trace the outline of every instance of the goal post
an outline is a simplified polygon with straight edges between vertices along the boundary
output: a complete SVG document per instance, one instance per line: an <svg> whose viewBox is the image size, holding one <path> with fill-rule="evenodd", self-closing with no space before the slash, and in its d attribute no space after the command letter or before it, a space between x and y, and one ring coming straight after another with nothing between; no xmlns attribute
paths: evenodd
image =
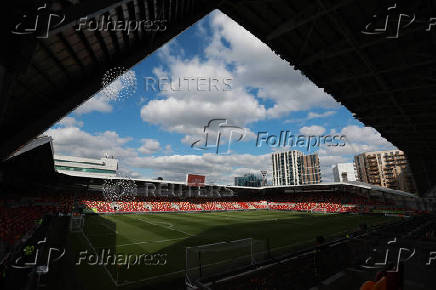
<svg viewBox="0 0 436 290"><path fill-rule="evenodd" d="M191 247L186 247L186 280L187 284L192 285L201 280L207 279L212 277L247 268L256 263L258 259L260 260L265 259L267 252L265 249L265 244L260 241L256 241L250 238L231 241L228 241Z"/></svg>
<svg viewBox="0 0 436 290"><path fill-rule="evenodd" d="M329 212L325 209L327 208L320 208L322 209L316 208L312 209L310 209L310 213L313 214L321 213L326 214Z"/></svg>
<svg viewBox="0 0 436 290"><path fill-rule="evenodd" d="M70 225L70 231L73 232L81 232L83 231L84 223L84 215L82 214L78 215L73 215L71 216Z"/></svg>

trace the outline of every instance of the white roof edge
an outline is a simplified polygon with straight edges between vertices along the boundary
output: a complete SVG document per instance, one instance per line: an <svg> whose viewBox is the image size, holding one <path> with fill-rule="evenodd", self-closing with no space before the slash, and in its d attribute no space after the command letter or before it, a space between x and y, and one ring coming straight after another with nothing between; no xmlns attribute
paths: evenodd
<svg viewBox="0 0 436 290"><path fill-rule="evenodd" d="M118 176L98 176L91 174L93 173L84 172L84 174L79 176L80 175L74 175L74 173L72 172L59 172L58 170L58 173L76 177L90 178L99 179L115 179L130 180L144 182L170 183L177 184L186 185L186 183L184 182L175 181L161 180L146 179L140 178L133 178Z"/></svg>
<svg viewBox="0 0 436 290"><path fill-rule="evenodd" d="M356 183L338 182L326 182L326 183L299 185L268 186L256 187L237 186L229 185L212 185L215 186L219 186L232 188L251 189L257 190L279 188L298 188L312 186L331 186L338 185L353 186L363 188L370 190L375 190L382 191L408 197L415 198L420 198L417 195L398 190L395 190L378 186L363 183L361 184ZM120 179L137 181L142 182L158 183L162 183L166 184L168 183L175 184L186 185L186 182L173 181L165 180L158 180L138 178L134 178L115 176L103 177L105 176L97 176L91 175L87 176L83 175L79 176L66 173L60 173L63 174L78 177L100 179ZM211 185L205 184L206 187Z"/></svg>
<svg viewBox="0 0 436 290"><path fill-rule="evenodd" d="M49 142L53 153L52 138L49 136L42 135L32 140L26 144L22 146L17 150L10 155L7 159L9 159L13 157L18 156L33 149L43 145Z"/></svg>
<svg viewBox="0 0 436 290"><path fill-rule="evenodd" d="M91 158L74 156L66 155L54 154L54 158L57 159L61 158L65 158L66 161L76 161L93 162L101 162L101 163L105 160L114 160L118 161L117 159L99 158ZM71 160L68 160L69 159Z"/></svg>

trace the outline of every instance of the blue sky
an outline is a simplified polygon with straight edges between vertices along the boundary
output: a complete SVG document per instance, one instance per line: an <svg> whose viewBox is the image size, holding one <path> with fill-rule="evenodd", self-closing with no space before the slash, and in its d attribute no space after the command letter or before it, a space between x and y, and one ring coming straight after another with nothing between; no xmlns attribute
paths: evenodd
<svg viewBox="0 0 436 290"><path fill-rule="evenodd" d="M271 151L289 149L266 146L256 147L257 132L267 132L276 136L287 130L296 135L346 135L346 145L342 147L319 146L309 151L319 153L324 181L331 181L331 166L339 162L352 162L353 156L361 152L390 149L394 147L375 130L365 126L354 118L350 112L316 86L247 31L218 10L210 14L133 67L121 77L62 119L45 133L53 137L55 153L95 158L103 157L106 152L120 160L120 170L123 175L135 177L154 178L161 176L169 180L184 180L186 173L206 174L208 182L230 184L234 177L250 172L258 173L262 168L271 171ZM212 119L226 119L230 125L245 128L245 137L239 142L232 144L230 155L216 155L213 147L206 150L196 150L190 146L195 140L204 140L203 128ZM146 89L145 78L157 80L167 78L175 85L180 81L183 85L179 91L169 90L167 85L162 91ZM208 90L204 80L198 78L216 79L219 87ZM191 88L187 89L187 81L183 78L192 78ZM231 80L231 88L224 86L224 79ZM203 84L203 90L196 89L198 81ZM293 148L308 153L303 147ZM228 140L224 135L223 144Z"/></svg>

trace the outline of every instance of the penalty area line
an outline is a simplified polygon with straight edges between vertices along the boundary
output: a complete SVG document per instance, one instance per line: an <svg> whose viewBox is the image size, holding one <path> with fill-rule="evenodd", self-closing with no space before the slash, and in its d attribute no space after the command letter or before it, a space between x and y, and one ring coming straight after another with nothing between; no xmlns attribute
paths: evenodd
<svg viewBox="0 0 436 290"><path fill-rule="evenodd" d="M186 238L184 237L181 238L169 239L154 241L146 241L131 243L119 245L116 246L116 248L121 247L132 245L144 244L151 243L160 243L172 241L184 239Z"/></svg>
<svg viewBox="0 0 436 290"><path fill-rule="evenodd" d="M133 218L132 216L133 219L150 224L152 225L161 227L167 229L179 232L184 234L188 236L194 236L191 234L181 230L175 229L173 224L165 222L150 222L144 219L138 218ZM166 224L169 226L163 226L158 224L160 223L162 224Z"/></svg>
<svg viewBox="0 0 436 290"><path fill-rule="evenodd" d="M115 283L113 284L117 287L120 285L115 280L110 272L107 268L106 265L103 265L103 267L113 283ZM94 247L90 241L84 233L82 231L82 234L85 239L88 243L92 250L97 254L98 254L97 250Z"/></svg>

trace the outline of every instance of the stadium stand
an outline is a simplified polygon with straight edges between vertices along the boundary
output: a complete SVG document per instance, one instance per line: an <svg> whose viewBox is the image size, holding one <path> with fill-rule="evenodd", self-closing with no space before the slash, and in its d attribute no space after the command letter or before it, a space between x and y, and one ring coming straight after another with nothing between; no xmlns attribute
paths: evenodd
<svg viewBox="0 0 436 290"><path fill-rule="evenodd" d="M105 201L97 194L91 197L89 195L81 199L81 203L88 208L95 209L95 212L102 213L127 212L168 212L191 211L208 211L264 209L314 212L337 213L367 213L375 209L390 211L408 211L408 209L396 206L390 202L372 201L364 197L348 193L325 193L313 193L295 194L284 196L280 194L260 197L252 200L238 197L214 199L206 198L191 198L185 199L162 197L151 198L137 197L132 201L123 201L119 202Z"/></svg>
<svg viewBox="0 0 436 290"><path fill-rule="evenodd" d="M362 262L363 257L355 250L364 248L366 253L376 245L381 246L390 238L401 233L400 238L424 241L435 241L436 222L423 216L421 211L406 208L396 205L394 201L371 198L348 192L333 192L327 191L283 194L277 193L253 195L245 194L241 191L238 196L217 198L193 197L188 198L174 197L153 197L137 196L132 200L105 200L101 192L84 191L73 194L69 193L55 194L28 194L18 197L2 196L0 202L0 219L5 222L0 223L0 259L8 259L7 253L13 253L22 248L26 241L31 239L45 216L73 215L74 213L87 211L91 213L112 214L116 213L193 212L254 210L260 209L348 214L381 212L382 211L394 212L399 211L415 217L368 234L364 228L359 234L340 242L340 246L324 248L320 247L316 251L276 265L260 274L251 274L229 286L225 282L223 288L217 286L216 289L264 289L268 288L287 289L308 289L315 284L320 283L334 273ZM372 271L365 274L360 273L357 289L366 281L371 281L375 275ZM344 271L355 280L355 272ZM286 277L285 281L277 277ZM321 289L337 289L333 287ZM365 237L359 237L363 233Z"/></svg>
<svg viewBox="0 0 436 290"><path fill-rule="evenodd" d="M253 198L231 197L217 199L203 198L186 198L152 197L137 197L131 201L106 201L100 193L82 193L76 196L74 201L73 195L26 197L19 199L4 199L0 201L0 216L3 222L0 226L0 239L12 245L35 226L35 222L47 214L55 213L70 214L74 206L89 209L96 213L172 212L224 211L264 209L332 213L368 213L374 210L407 211L411 210L395 206L391 203L377 202L358 195L346 193L325 193L314 193L294 194L285 196L281 194Z"/></svg>
<svg viewBox="0 0 436 290"><path fill-rule="evenodd" d="M19 199L4 199L0 201L0 219L2 222L0 225L0 240L11 245L12 245L27 233L29 233L37 227L43 217L48 214L54 214L63 213L61 214L71 213L73 204L72 199L65 196L60 196L57 198L53 197L23 197Z"/></svg>

